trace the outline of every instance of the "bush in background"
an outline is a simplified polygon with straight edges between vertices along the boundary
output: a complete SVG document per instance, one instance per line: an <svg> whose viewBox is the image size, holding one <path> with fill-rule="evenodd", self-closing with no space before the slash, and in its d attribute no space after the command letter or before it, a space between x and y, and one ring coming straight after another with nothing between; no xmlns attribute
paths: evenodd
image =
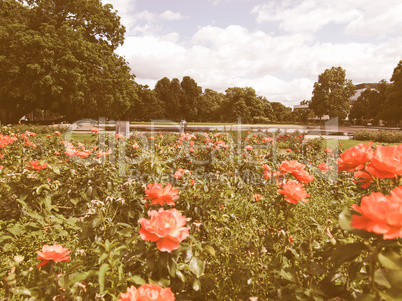
<svg viewBox="0 0 402 301"><path fill-rule="evenodd" d="M396 131L371 131L362 130L355 132L353 135L353 139L356 140L363 140L377 142L394 143L398 143L402 142L402 131L394 130Z"/></svg>

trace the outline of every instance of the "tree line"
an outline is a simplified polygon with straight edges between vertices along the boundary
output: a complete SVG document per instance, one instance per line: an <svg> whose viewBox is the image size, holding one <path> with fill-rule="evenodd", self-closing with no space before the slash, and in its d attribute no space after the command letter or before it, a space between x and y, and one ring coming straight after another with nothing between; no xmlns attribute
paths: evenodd
<svg viewBox="0 0 402 301"><path fill-rule="evenodd" d="M147 120L158 119L198 121L236 121L240 118L247 123L267 122L289 120L292 109L276 102L271 102L260 96L251 88L228 88L224 94L210 89L203 90L191 77L186 76L181 80L164 78L158 81L154 89L137 83L125 59L115 53L116 48L124 43L125 28L120 22L120 18L110 4L104 4L99 0L84 1L80 0L2 0L0 4L0 121L4 124L17 122L23 116L35 109L48 110L63 115L66 120L72 121L83 118L92 118L105 117L118 120Z"/></svg>
<svg viewBox="0 0 402 301"><path fill-rule="evenodd" d="M313 97L308 101L304 101L303 104L308 104L311 112L320 117L327 115L332 118L337 116L342 120L348 118L350 121L358 123L369 122L376 124L381 120L390 125L398 125L402 117L402 59L395 68L389 83L382 79L376 86L376 88L368 88L361 93L355 102L350 103L350 99L356 92L355 87L351 80L346 79L345 70L340 67L334 67L327 69L318 77L318 81L314 84L313 93Z"/></svg>
<svg viewBox="0 0 402 301"><path fill-rule="evenodd" d="M374 124L378 124L380 120L381 120L390 125L398 125L402 119L402 59L395 68L389 83L385 80L380 81L376 89L366 89L358 98L356 102L352 105L349 119L354 120L359 123L363 123L369 121Z"/></svg>
<svg viewBox="0 0 402 301"><path fill-rule="evenodd" d="M258 96L253 88L247 87L235 87L229 88L223 93L218 92L211 89L203 89L197 84L195 80L188 76L184 76L182 80L175 78L171 80L165 77L157 82L154 89L151 89L147 86L137 84L138 97L139 101L135 104L128 115L137 120L164 119L176 121L183 119L190 121L235 122L240 118L242 123L257 123L278 122L292 119L292 109L278 102L270 102L264 97Z"/></svg>
<svg viewBox="0 0 402 301"><path fill-rule="evenodd" d="M124 58L116 54L115 50L124 43L125 28L120 22L120 18L111 4L102 4L101 0L1 0L0 5L0 120L2 124L17 123L21 117L36 109L47 110L63 115L67 121L74 121L79 119L105 117L117 120L150 120L157 119L199 121L234 122L241 118L243 123L261 123L291 121L306 121L308 116L305 112L295 111L278 102L270 102L264 97L257 95L252 87L232 87L222 93L209 89L204 90L190 76L184 76L182 80L163 78L158 81L153 89L137 83L135 77ZM311 114L337 116L343 119L350 113L350 118L380 118L396 122L401 115L402 77L402 62L395 69L390 83L382 81L378 90L365 92L353 106L351 112L348 100L355 90L352 82L345 78L345 71L340 67L328 69L320 75L314 86L312 99L304 102L309 104Z"/></svg>

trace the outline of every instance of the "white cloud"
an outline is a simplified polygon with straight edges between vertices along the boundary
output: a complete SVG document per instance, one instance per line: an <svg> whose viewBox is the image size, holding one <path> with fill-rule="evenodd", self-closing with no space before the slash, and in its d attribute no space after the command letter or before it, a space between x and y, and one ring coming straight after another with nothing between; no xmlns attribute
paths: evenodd
<svg viewBox="0 0 402 301"><path fill-rule="evenodd" d="M340 66L345 69L347 78L352 79L355 84L365 82L377 82L382 79L389 79L402 55L402 30L402 3L398 0L373 1L369 0L344 0L330 1L308 0L277 0L256 6L252 11L259 25L266 22L275 22L286 34L268 33L261 30L252 31L240 25L231 25L224 28L210 25L200 26L188 41L179 40L182 32L172 24L166 27L166 22L188 18L173 10L166 10L162 13L154 13L152 8L140 11L136 10L136 0L103 0L103 3L112 3L117 10L128 32L124 45L118 49L118 53L126 57L139 83L146 84L153 88L156 82L163 77L178 78L188 75L195 79L200 86L223 92L230 86L253 87L259 95L265 96L269 101L280 101L287 105L293 105L310 98L314 83L324 70L333 66ZM330 22L345 26L345 33L352 35L374 35L375 39L365 43L349 42L340 43L320 42L316 33ZM222 6L231 5L230 0L210 0ZM165 28L172 28L171 33Z"/></svg>
<svg viewBox="0 0 402 301"><path fill-rule="evenodd" d="M398 0L389 0L387 1L378 1L370 2L360 14L360 15L349 23L346 27L345 31L350 34L363 35L387 34L396 33L402 33L402 3Z"/></svg>
<svg viewBox="0 0 402 301"><path fill-rule="evenodd" d="M402 3L398 0L373 1L371 0L348 0L326 1L315 0L295 1L279 1L275 0L265 4L256 5L251 12L256 15L256 20L258 23L269 22L279 22L279 27L288 32L316 32L324 26L332 22L339 24L345 24L346 27L345 32L349 34L370 35L389 33L402 33Z"/></svg>
<svg viewBox="0 0 402 301"><path fill-rule="evenodd" d="M149 10L145 10L135 14L133 18L134 20L139 21L139 20L149 22L153 22L157 20L157 15L148 11Z"/></svg>
<svg viewBox="0 0 402 301"><path fill-rule="evenodd" d="M209 88L222 92L229 87L236 86L249 86L254 88L258 95L266 96L269 101L287 101L286 105L298 104L301 100L310 98L314 83L324 70L333 66L340 66L345 69L347 78L352 79L354 83L369 82L377 82L382 79L389 79L398 62L402 57L402 38L396 38L378 45L370 43L361 44L355 43L340 44L322 43L315 40L308 34L291 34L283 36L272 36L260 31L252 32L243 27L233 25L226 28L209 26L201 27L193 36L190 44L178 44L178 34L174 33L161 37L156 36L138 37L128 37L124 46L119 49L119 53L125 55L137 77L139 83L148 84L152 88L158 80L166 76L171 79L175 77L180 79L184 76L188 75L195 79L198 84L204 88ZM292 76L287 78L282 75L284 71Z"/></svg>
<svg viewBox="0 0 402 301"><path fill-rule="evenodd" d="M174 12L170 10L166 10L159 16L164 20L172 21L175 20L187 19L189 17L183 16L179 13L181 12Z"/></svg>
<svg viewBox="0 0 402 301"><path fill-rule="evenodd" d="M280 2L272 1L267 4L256 5L251 12L257 15L256 21L260 23L268 21L279 21L279 27L284 30L290 32L316 32L325 25L332 22L339 23L346 23L357 18L360 12L356 9L346 7L340 4L343 0L335 1L306 0L301 2L298 0L296 6L294 1L284 1Z"/></svg>

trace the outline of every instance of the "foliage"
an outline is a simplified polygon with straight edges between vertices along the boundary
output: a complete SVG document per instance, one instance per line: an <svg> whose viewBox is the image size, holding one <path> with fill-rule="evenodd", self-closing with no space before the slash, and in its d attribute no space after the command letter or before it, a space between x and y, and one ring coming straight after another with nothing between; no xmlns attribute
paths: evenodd
<svg viewBox="0 0 402 301"><path fill-rule="evenodd" d="M128 137L94 133L88 142L64 141L62 136L52 133L47 137L3 126L0 147L0 297L5 299L78 300L115 300L131 286L137 287L149 283L171 288L177 300L247 300L252 297L268 300L324 300L340 298L347 300L392 300L400 290L401 259L401 239L383 240L376 234L351 228L350 223L353 213L343 209L359 203L361 198L380 189L384 194L402 179L374 181L366 190L356 185L352 174L336 172L337 149L329 150L322 139L308 140L300 133L220 132L199 134L133 133ZM168 187L172 198L177 193L165 184L171 183L180 192L174 208L186 217L189 236L180 242L179 247L169 252L160 251L156 242L141 238L139 219L148 218L147 211L172 208L149 200L153 183L162 183L162 187ZM277 190L284 180L296 180L299 174L295 171L282 173L286 162L315 177L313 181L303 186L309 195L307 203L289 204ZM37 251L45 245L59 244L72 251L69 261L49 263L38 269ZM48 165L44 169L34 170L32 160ZM325 161L329 168L324 171L317 167Z"/></svg>
<svg viewBox="0 0 402 301"><path fill-rule="evenodd" d="M374 131L360 130L353 133L353 139L358 140L364 140L368 141L368 140L376 142L393 143L402 143L402 135L401 131L383 131L385 130Z"/></svg>
<svg viewBox="0 0 402 301"><path fill-rule="evenodd" d="M383 118L388 121L395 123L393 124L397 124L400 122L402 114L402 59L395 68L392 75L391 80L391 86L388 91L385 103L384 104Z"/></svg>
<svg viewBox="0 0 402 301"><path fill-rule="evenodd" d="M120 23L120 19L110 4L103 5L100 0L92 1L61 1L57 0L45 1L38 0L24 1L9 0L0 2L0 97L1 101L0 117L2 124L15 123L24 115L37 108L51 110L66 116L69 121L84 117L106 116L113 118L123 117L126 112L137 98L135 91L134 78L125 60L113 52L123 42L125 29Z"/></svg>
<svg viewBox="0 0 402 301"><path fill-rule="evenodd" d="M349 105L348 101L350 97L354 95L355 89L351 81L346 79L346 71L340 67L333 67L330 69L326 69L323 73L319 75L318 80L314 85L313 96L308 108L312 109L317 116L329 115L332 118L337 116L341 119L345 119L349 111Z"/></svg>

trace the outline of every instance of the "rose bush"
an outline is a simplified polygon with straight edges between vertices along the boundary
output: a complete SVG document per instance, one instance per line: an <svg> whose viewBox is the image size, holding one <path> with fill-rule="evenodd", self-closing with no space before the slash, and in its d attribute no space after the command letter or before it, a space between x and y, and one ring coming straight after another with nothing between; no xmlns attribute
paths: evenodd
<svg viewBox="0 0 402 301"><path fill-rule="evenodd" d="M261 131L181 134L163 133L133 133L128 137L104 133L57 135L52 131L35 134L33 129L25 127L1 127L0 173L0 299L19 300L31 299L44 300L114 300L135 295L143 285L154 285L171 291L176 300L247 300L251 298L263 300L351 300L366 298L373 300L395 300L400 292L401 239L397 233L400 192L401 178L389 164L399 154L393 149L359 147L367 153L373 148L373 156L368 161L355 159L360 155L343 155L331 141L305 139L300 133L266 133ZM72 253L43 252L43 246L52 243L61 245ZM339 165L366 161L337 173L336 163L339 155L345 160ZM46 162L47 168L37 171L29 161L38 161L38 167ZM41 250L43 267L37 269L37 250ZM377 172L393 172L391 178L381 178ZM325 175L317 166L326 163ZM372 163L374 155L382 163ZM353 181L363 181L365 189ZM62 263L52 263L70 257Z"/></svg>

